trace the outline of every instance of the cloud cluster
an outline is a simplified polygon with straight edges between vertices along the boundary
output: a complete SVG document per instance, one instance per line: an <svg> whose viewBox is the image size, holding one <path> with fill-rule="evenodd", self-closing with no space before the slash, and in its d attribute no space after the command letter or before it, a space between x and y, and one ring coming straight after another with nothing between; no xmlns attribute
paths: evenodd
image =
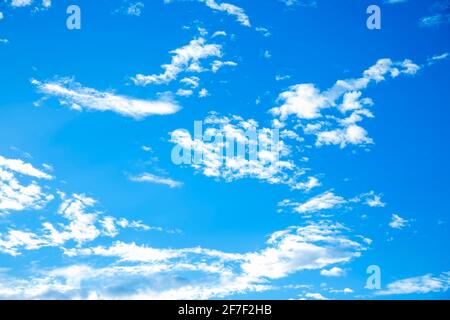
<svg viewBox="0 0 450 320"><path fill-rule="evenodd" d="M17 7L26 7L31 5L35 2L39 2L40 1L28 0L11 0L9 4L13 7L19 8ZM43 0L41 1L41 5L43 8L47 8L51 7L52 2L50 1L52 0ZM39 5L36 5L36 8L39 9Z"/></svg>
<svg viewBox="0 0 450 320"><path fill-rule="evenodd" d="M37 251L52 248L47 255L63 255L65 263L52 269L47 268L40 270L35 268L26 276L16 278L5 273L0 274L0 298L46 298L85 299L89 298L106 299L197 299L218 298L240 293L256 292L273 289L270 282L303 270L317 270L346 263L359 256L366 248L352 232L342 225L326 221L312 222L299 226L294 226L272 233L262 249L245 252L227 252L199 247L183 248L158 248L117 239L111 243L108 239L121 238L121 230L125 228L148 230L156 229L137 222L106 215L97 208L97 201L83 194L68 195L57 190L59 204L54 219L44 215L40 226L35 230L11 227L0 233L0 254L17 256L31 250ZM0 166L3 171L46 181L52 180L53 176L21 160L0 157ZM210 115L209 122L230 125L232 119ZM255 126L252 121L240 119L234 119L243 127ZM92 257L85 264L79 264L80 259ZM151 175L143 175L143 181L150 177L151 182L155 182ZM229 127L230 132L239 135ZM32 209L40 210L41 206Z"/></svg>
<svg viewBox="0 0 450 320"><path fill-rule="evenodd" d="M164 72L160 74L147 75L139 74L132 78L133 82L137 85L141 85L143 86L151 84L166 84L176 79L180 73L185 72L197 73L206 70L201 65L201 61L213 57L221 57L222 55L221 49L222 49L221 45L215 44L208 44L205 38L199 36L199 38L191 40L190 43L180 48L178 48L170 52L173 56L170 64L163 65Z"/></svg>
<svg viewBox="0 0 450 320"><path fill-rule="evenodd" d="M338 145L343 148L348 145L364 145L373 143L366 130L358 124L365 118L374 118L373 114L369 109L373 104L372 98L362 97L362 90L366 89L371 83L378 83L384 81L388 78L395 78L401 75L414 75L420 70L420 66L407 59L400 62L394 62L390 59L379 59L376 64L365 70L360 78L338 80L332 87L325 91L320 91L315 85L310 83L293 85L288 90L281 93L277 99L280 106L272 108L270 112L276 119L277 125L284 126L287 119L293 116L306 135L312 135L316 137L316 146L331 145Z"/></svg>
<svg viewBox="0 0 450 320"><path fill-rule="evenodd" d="M73 194L70 198L60 192L61 201L57 213L63 220L55 224L44 220L39 231L33 232L11 229L5 234L0 233L0 252L12 255L20 255L23 250L36 250L45 247L62 247L69 242L75 242L78 246L96 239L101 236L110 237L115 237L118 233L118 229L125 228L130 228L148 230L151 228L136 221L130 222L123 218L119 219L109 216L104 216L100 211L92 210L96 203L94 199L81 194ZM43 208L47 201L53 199L53 195L48 195L46 199L26 208L15 208L15 210L23 210L28 209L39 210ZM28 196L23 193L22 197Z"/></svg>
<svg viewBox="0 0 450 320"><path fill-rule="evenodd" d="M38 180L51 180L52 176L45 172L36 168L30 164L18 159L10 159L0 156L0 213L15 211L34 210L42 208L48 202L54 199L52 195L47 193L39 183Z"/></svg>
<svg viewBox="0 0 450 320"><path fill-rule="evenodd" d="M272 234L267 242L266 247L259 251L243 253L231 253L201 248L161 249L118 241L109 246L101 246L80 248L76 247L64 251L68 259L84 257L98 257L109 258L99 265L75 264L35 273L26 279L2 276L0 283L0 297L5 298L46 298L85 299L90 298L103 299L198 299L219 298L236 294L269 290L273 288L268 281L283 278L293 273L303 270L316 270L333 264L346 263L359 256L365 247L350 238L342 226L330 224L311 224L301 227L292 227Z"/></svg>
<svg viewBox="0 0 450 320"><path fill-rule="evenodd" d="M164 72L159 74L143 75L145 74L138 74L131 78L134 84L140 86L168 84L177 79L180 74L187 74L178 82L185 87L180 88L176 91L176 95L183 97L188 97L193 96L196 90L199 98L203 98L209 95L208 91L205 87L198 90L200 84L200 78L196 75L192 75L208 71L216 73L221 69L225 67L234 67L238 64L233 61L225 61L219 60L223 57L222 46L218 44L209 44L205 37L208 33L204 28L198 28L201 36L192 40L186 45L171 51L172 58L170 63L162 65ZM219 35L226 36L227 33L218 31L213 34L212 38L216 37Z"/></svg>
<svg viewBox="0 0 450 320"><path fill-rule="evenodd" d="M257 179L272 184L285 184L295 188L302 189L313 188L318 182L314 180L307 183L298 182L298 178L304 173L301 168L297 168L293 161L289 159L290 149L282 139L276 139L274 131L267 128L260 128L258 123L252 119L247 120L235 115L228 117L219 115L215 113L210 113L203 123L208 126L204 129L204 136L198 137L192 136L187 130L179 129L172 132L170 141L176 145L174 153L186 160L183 164L189 165L206 176L222 179L229 182L246 178ZM245 148L244 155L238 154L240 148ZM191 160L196 157L196 161Z"/></svg>

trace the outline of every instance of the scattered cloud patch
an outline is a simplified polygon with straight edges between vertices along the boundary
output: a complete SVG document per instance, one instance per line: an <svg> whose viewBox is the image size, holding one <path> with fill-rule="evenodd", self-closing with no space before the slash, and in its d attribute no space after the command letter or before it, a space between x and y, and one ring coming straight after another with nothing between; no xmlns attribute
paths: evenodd
<svg viewBox="0 0 450 320"><path fill-rule="evenodd" d="M302 214L312 213L316 213L320 211L332 209L338 207L347 202L343 197L335 195L333 192L329 191L322 194L316 196L303 203L293 202L287 201L289 202L282 202L281 205L288 206L292 206L295 212Z"/></svg>
<svg viewBox="0 0 450 320"><path fill-rule="evenodd" d="M344 275L345 273L345 271L341 268L337 267L333 267L333 268L326 270L328 269L325 269L321 270L320 274L327 277L339 277Z"/></svg>
<svg viewBox="0 0 450 320"><path fill-rule="evenodd" d="M201 72L205 70L200 63L203 60L214 57L222 57L221 45L215 44L208 44L206 40L202 37L199 38L191 40L189 44L170 52L173 56L170 64L163 65L164 72L160 74L147 75L139 74L132 78L133 82L137 85L145 86L151 84L167 84L176 79L181 72Z"/></svg>
<svg viewBox="0 0 450 320"><path fill-rule="evenodd" d="M153 174L147 173L146 173L136 176L130 177L130 180L134 182L143 182L156 184L165 185L171 188L178 188L182 186L183 184L182 182L176 181L172 179L168 178L161 177Z"/></svg>
<svg viewBox="0 0 450 320"><path fill-rule="evenodd" d="M402 229L407 226L409 222L407 219L403 218L396 214L392 214L391 221L389 224L390 227L394 229Z"/></svg>
<svg viewBox="0 0 450 320"><path fill-rule="evenodd" d="M450 285L450 272L445 272L437 276L429 274L422 276L415 277L399 280L391 283L387 285L387 289L376 292L376 295L394 295L417 294L425 294L435 292L445 292L449 289Z"/></svg>
<svg viewBox="0 0 450 320"><path fill-rule="evenodd" d="M186 164L208 177L219 178L229 182L246 178L253 178L273 184L285 184L295 187L298 183L297 179L303 172L297 168L292 161L288 159L290 150L283 140L275 141L273 146L257 151L256 140L266 144L273 142L273 131L267 128L260 128L258 123L252 119L246 120L239 116L234 115L230 117L220 116L212 112L203 122L207 127L203 130L207 136L220 137L212 142L201 140L197 137L192 137L190 133L183 129L176 130L171 133L171 142L177 145L176 150L183 156L187 155ZM237 154L235 148L230 145L236 141L250 150L254 150L255 157L250 158L248 153L245 158ZM192 154L202 154L197 161L192 161ZM254 139L246 134L246 132L254 132ZM315 183L312 179L310 187ZM303 185L306 189L309 185Z"/></svg>
<svg viewBox="0 0 450 320"><path fill-rule="evenodd" d="M130 16L137 16L137 17L141 16L143 10L145 6L143 2L139 1L140 2L126 2L126 4L120 8L116 10L115 9L115 13L118 13Z"/></svg>
<svg viewBox="0 0 450 320"><path fill-rule="evenodd" d="M306 83L294 85L280 94L277 100L280 106L271 108L270 112L282 125L290 117L294 116L299 123L298 127L302 128L304 134L316 136L316 147L327 145L339 145L342 149L348 145L367 145L373 143L366 130L357 123L367 118L374 118L373 113L368 109L374 104L370 98L362 97L362 90L366 89L370 84L385 81L388 77L395 78L401 75L414 75L420 70L420 66L407 59L399 62L394 62L390 59L379 59L376 64L364 71L362 77L354 79L339 80L330 88L324 91L319 90L314 84Z"/></svg>

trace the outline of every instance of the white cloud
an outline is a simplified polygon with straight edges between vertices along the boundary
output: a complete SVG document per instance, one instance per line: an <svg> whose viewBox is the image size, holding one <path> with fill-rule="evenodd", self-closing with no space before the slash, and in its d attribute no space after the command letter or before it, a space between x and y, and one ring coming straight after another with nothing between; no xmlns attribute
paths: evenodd
<svg viewBox="0 0 450 320"><path fill-rule="evenodd" d="M328 269L324 269L320 271L320 274L327 277L339 277L344 275L345 273L345 271L341 268L337 267L333 267L333 268L326 270Z"/></svg>
<svg viewBox="0 0 450 320"><path fill-rule="evenodd" d="M264 27L256 27L255 30L260 33L265 37L270 37L271 35L271 33L268 28Z"/></svg>
<svg viewBox="0 0 450 320"><path fill-rule="evenodd" d="M237 66L237 63L232 61L222 61L216 60L212 63L211 68L212 72L216 72L220 69L225 66L233 66L233 67Z"/></svg>
<svg viewBox="0 0 450 320"><path fill-rule="evenodd" d="M291 86L289 90L280 94L278 99L282 105L271 110L272 114L278 116L283 120L291 115L295 115L301 119L313 119L322 117L321 110L336 107L338 99L344 96L344 103L350 100L355 106L356 100L361 94L357 91L366 88L372 82L377 82L384 81L387 74L394 78L401 74L408 74L413 75L421 68L409 60L405 60L401 62L393 62L389 59L379 59L375 65L364 71L362 77L356 79L338 80L335 85L326 91L322 92L317 89L314 84L300 84ZM341 111L346 111L353 108L344 107ZM345 94L350 94L354 96L345 96Z"/></svg>
<svg viewBox="0 0 450 320"><path fill-rule="evenodd" d="M297 177L302 174L302 170L297 170L293 162L281 158L289 156L290 150L282 140L276 142L272 140L272 131L267 128L259 128L259 124L253 120L245 120L239 116L223 117L213 113L203 122L208 126L204 130L205 136L217 136L219 140L207 141L192 137L186 130L180 129L172 132L170 141L176 145L181 154L190 150L197 154L203 155L197 162L193 161L189 152L188 165L201 172L206 176L223 179L228 182L248 178L256 179L273 184L286 184L293 187L298 184ZM250 151L246 154L246 158L239 156L233 148L228 148L231 144L230 140L238 141L240 145L255 151L253 157L249 157ZM256 150L257 139L260 146L274 142L273 146L267 148ZM254 139L245 133L251 132L255 135ZM223 141L219 141L222 136Z"/></svg>
<svg viewBox="0 0 450 320"><path fill-rule="evenodd" d="M97 221L98 215L96 212L88 212L87 209L94 206L95 200L84 195L73 194L72 198L64 199L57 212L69 221L69 225L65 226L63 231L59 232L50 224L45 224L45 228L51 232L49 236L54 243L62 244L69 240L74 240L80 244L97 238L101 233L99 229L94 225Z"/></svg>
<svg viewBox="0 0 450 320"><path fill-rule="evenodd" d="M188 97L192 95L193 94L193 90L187 89L178 89L176 93L179 96Z"/></svg>
<svg viewBox="0 0 450 320"><path fill-rule="evenodd" d="M426 61L428 61L428 65L431 65L439 61L448 59L449 55L449 53L447 52L437 55L434 55L430 58Z"/></svg>
<svg viewBox="0 0 450 320"><path fill-rule="evenodd" d="M404 227L408 225L409 221L403 218L396 214L392 214L391 221L389 224L390 227L394 229L403 229Z"/></svg>
<svg viewBox="0 0 450 320"><path fill-rule="evenodd" d="M342 148L348 145L365 145L373 143L366 130L356 123L366 118L373 118L374 116L367 108L373 105L373 101L369 98L363 97L361 90L366 89L370 84L385 81L387 77L395 78L402 74L407 75L415 75L421 67L407 59L399 62L394 62L389 59L379 59L376 64L364 71L362 77L354 79L338 80L332 87L325 91L321 91L313 84L309 83L293 85L279 95L277 101L280 106L271 109L270 113L282 123L292 116L303 121L304 134L311 134L316 136L316 146L331 145L338 145ZM337 108L339 113L334 112Z"/></svg>
<svg viewBox="0 0 450 320"><path fill-rule="evenodd" d="M217 11L225 12L230 15L235 16L237 20L240 24L244 26L249 27L251 26L250 20L243 9L232 4L227 3L223 2L224 3L219 3L214 0L197 0L203 3L210 8Z"/></svg>
<svg viewBox="0 0 450 320"><path fill-rule="evenodd" d="M345 228L339 224L334 225L326 222L321 222L316 224L312 224L302 227L292 227L286 230L272 234L268 242L271 246L257 253L251 253L246 255L246 262L242 265L242 269L246 272L248 276L275 279L281 278L298 271L305 270L321 269L335 263L343 263L348 262L354 258L359 256L364 248L357 242L350 239L344 234Z"/></svg>
<svg viewBox="0 0 450 320"><path fill-rule="evenodd" d="M154 281L143 281L149 286L129 287L126 294L123 298L149 297L161 298L178 299L223 297L235 293L266 290L270 288L268 280L279 279L299 271L318 269L337 263L345 263L359 256L364 249L359 243L352 240L343 233L347 230L339 225L334 225L327 223L320 223L299 227L292 227L288 229L273 233L267 243L267 247L259 251L240 254L230 253L200 248L168 249L159 249L133 243L115 242L111 247L101 246L89 248L75 248L64 251L69 257L84 256L99 256L119 259L113 265L97 270L90 269L97 274L109 274L113 267L116 281L122 281L131 276L138 275L142 279L146 279L150 274L153 279L174 275L178 275L183 271L195 271L199 272L195 279L195 284L177 284L170 281L173 287L159 286L156 291L152 286ZM85 286L91 276L88 272L84 281ZM103 291L104 286L96 286L96 290ZM106 292L99 292L101 297L105 297Z"/></svg>
<svg viewBox="0 0 450 320"><path fill-rule="evenodd" d="M25 186L25 182L20 182L13 172L0 168L0 212L31 210L41 209L50 201L54 198L52 194L47 194L40 185L33 181Z"/></svg>
<svg viewBox="0 0 450 320"><path fill-rule="evenodd" d="M215 11L224 12L232 16L236 17L236 20L242 25L247 27L251 27L249 16L245 13L244 9L232 4L224 2L219 3L215 0L197 0L197 1L205 4L206 6ZM175 0L164 0L164 3L171 3Z"/></svg>
<svg viewBox="0 0 450 320"><path fill-rule="evenodd" d="M212 38L214 38L220 36L225 36L223 37L227 36L227 33L224 31L217 31L213 33Z"/></svg>
<svg viewBox="0 0 450 320"><path fill-rule="evenodd" d="M272 56L271 52L269 50L265 50L263 54L263 57L267 59L270 59Z"/></svg>
<svg viewBox="0 0 450 320"><path fill-rule="evenodd" d="M420 20L420 26L423 27L430 27L437 26L450 23L450 14L437 14L435 15L423 17Z"/></svg>
<svg viewBox="0 0 450 320"><path fill-rule="evenodd" d="M421 294L425 294L433 292L446 292L450 285L450 272L445 272L440 275L436 276L429 274L422 276L404 279L393 282L387 285L387 289L378 291L375 293L378 295L390 295Z"/></svg>
<svg viewBox="0 0 450 320"><path fill-rule="evenodd" d="M15 7L23 7L28 6L32 4L33 0L12 0L11 5Z"/></svg>
<svg viewBox="0 0 450 320"><path fill-rule="evenodd" d="M336 289L332 289L328 291L331 293L340 293L349 294L354 292L354 290L350 288L345 288L340 290Z"/></svg>
<svg viewBox="0 0 450 320"><path fill-rule="evenodd" d="M381 194L375 194L374 190L369 192L370 193L366 193L362 194L354 199L352 199L352 201L357 202L363 201L364 204L370 207L385 207L385 203L381 201Z"/></svg>
<svg viewBox="0 0 450 320"><path fill-rule="evenodd" d="M429 16L422 17L419 21L419 25L422 27L435 27L446 24L450 23L450 2L447 0L439 0L434 2L434 4L430 6L429 10L433 13Z"/></svg>
<svg viewBox="0 0 450 320"><path fill-rule="evenodd" d="M409 0L384 0L384 3L391 4L405 3Z"/></svg>
<svg viewBox="0 0 450 320"><path fill-rule="evenodd" d="M192 88L197 88L199 85L199 78L195 76L191 76L193 77L186 77L181 80L180 79L180 83L190 86Z"/></svg>
<svg viewBox="0 0 450 320"><path fill-rule="evenodd" d="M372 144L373 140L369 137L367 131L362 127L354 124L342 129L338 129L330 131L323 131L317 133L317 137L316 146L331 145L338 145L342 148L350 144L358 145L361 144Z"/></svg>
<svg viewBox="0 0 450 320"><path fill-rule="evenodd" d="M125 15L133 16L137 16L137 17L141 16L143 8L145 7L144 3L141 1L137 1L133 2L129 0L124 0L124 5L118 9L117 9L113 12Z"/></svg>
<svg viewBox="0 0 450 320"><path fill-rule="evenodd" d="M159 249L143 246L139 246L134 243L129 243L117 242L107 248L100 246L91 248L81 249L66 250L65 254L69 256L86 256L91 255L107 257L118 257L120 262L162 262L182 256L183 252L178 250L164 249Z"/></svg>
<svg viewBox="0 0 450 320"><path fill-rule="evenodd" d="M306 7L316 7L317 5L317 4L316 0L278 0L280 1L284 3L285 3L285 5L289 7L292 6L296 5Z"/></svg>
<svg viewBox="0 0 450 320"><path fill-rule="evenodd" d="M32 5L34 1L32 0L12 0L10 4L13 7L26 7ZM52 3L51 0L42 0L41 3L42 7L47 8L49 8L50 7Z"/></svg>
<svg viewBox="0 0 450 320"><path fill-rule="evenodd" d="M275 78L276 81L281 81L290 79L292 77L289 75L276 75Z"/></svg>
<svg viewBox="0 0 450 320"><path fill-rule="evenodd" d="M167 100L143 100L115 94L111 92L102 92L91 88L83 87L72 79L68 78L60 78L55 80L43 82L33 79L32 83L37 87L38 91L44 94L48 97L54 97L58 98L61 104L76 110L81 110L111 111L122 115L136 119L141 119L153 115L166 115L175 113L181 109L175 102Z"/></svg>
<svg viewBox="0 0 450 320"><path fill-rule="evenodd" d="M94 210L95 200L84 195L79 195L75 194L69 197L60 192L60 196L62 201L59 206L57 214L67 221L55 224L47 221L43 221L41 231L37 233L19 230L14 230L10 229L6 235L0 234L0 251L12 255L20 255L23 250L35 250L45 247L61 247L69 241L74 241L79 246L85 243L92 241L100 236L115 237L118 233L118 228L129 228L145 230L154 230L163 231L161 228L149 227L137 221L129 221L125 219L118 219L108 216L106 216L100 219L101 212ZM52 195L45 198L42 194L38 199L32 199L33 203L26 202L33 194L23 188L17 191L20 204L28 206L11 208L11 196L8 188L0 184L0 202L2 206L7 205L9 210L21 210L30 209L37 210L41 209L46 202L53 199ZM7 193L10 198L5 200L3 193ZM0 170L0 177L4 175ZM38 187L33 185L35 189Z"/></svg>
<svg viewBox="0 0 450 320"><path fill-rule="evenodd" d="M171 188L177 188L181 187L184 183L168 178L160 177L149 173L145 173L138 176L131 177L130 180L134 182L145 182L164 185L168 186Z"/></svg>
<svg viewBox="0 0 450 320"><path fill-rule="evenodd" d="M294 189L304 190L304 191L308 192L314 188L321 186L321 184L319 180L315 177L308 177L308 180L305 182L298 183L298 184L294 186Z"/></svg>
<svg viewBox="0 0 450 320"><path fill-rule="evenodd" d="M191 40L189 44L170 52L173 56L170 64L161 65L165 72L158 74L148 75L138 74L132 78L133 82L137 85L162 84L166 84L176 79L179 74L186 71L195 72L200 72L204 70L200 65L200 61L206 59L213 57L222 57L221 46L217 44L207 44L206 40L202 37L199 38Z"/></svg>
<svg viewBox="0 0 450 320"><path fill-rule="evenodd" d="M129 15L140 16L144 7L144 3L140 2L135 2L137 3L132 3L127 7L126 12Z"/></svg>
<svg viewBox="0 0 450 320"><path fill-rule="evenodd" d="M305 299L318 300L329 300L329 299L325 297L320 293L306 293L304 296Z"/></svg>
<svg viewBox="0 0 450 320"><path fill-rule="evenodd" d="M332 209L346 203L346 201L343 197L337 196L332 192L329 191L314 197L303 203L295 204L294 211L298 213L315 213L324 210Z"/></svg>
<svg viewBox="0 0 450 320"><path fill-rule="evenodd" d="M21 247L27 250L35 250L47 244L45 240L41 239L33 233L16 230L12 230L8 232L7 237L0 238L0 252L8 253L13 256L17 256L19 254L16 248Z"/></svg>
<svg viewBox="0 0 450 320"><path fill-rule="evenodd" d="M52 176L46 173L41 170L37 169L30 164L26 163L19 159L8 159L0 155L0 168L4 168L21 174L33 177L40 179L44 179L49 180L53 178Z"/></svg>
<svg viewBox="0 0 450 320"><path fill-rule="evenodd" d="M40 270L33 269L29 275L16 278L0 273L0 297L39 299L48 298L71 299L207 299L272 289L271 280L279 279L304 270L320 270L348 262L360 256L364 248L356 237L344 226L327 221L288 228L271 234L263 249L241 253L231 253L197 247L193 248L156 248L131 242L117 241L111 244L91 242L101 237L117 237L121 228L136 228L146 230L151 228L138 222L106 216L97 207L96 200L81 194L67 196L60 191L61 202L56 216L64 222L43 221L41 233L22 230L10 230L0 235L0 251L12 255L22 254L24 250L38 250L44 247L54 247L61 250L69 261L76 258L103 257L108 259L95 259L95 265L82 264L68 265L61 268ZM220 129L243 139L236 129L256 126L257 122L236 117L229 118L212 115L205 122L226 126ZM44 171L33 170L24 163L5 161L10 168L34 175L33 179L49 180Z"/></svg>
<svg viewBox="0 0 450 320"><path fill-rule="evenodd" d="M53 177L43 171L36 168L30 164L18 159L8 159L0 155L0 212L18 211L40 209L44 207L47 203L53 199L53 195L47 194L37 182L31 181L27 183L25 180L36 179L51 180Z"/></svg>
<svg viewBox="0 0 450 320"><path fill-rule="evenodd" d="M209 94L209 93L207 89L203 88L199 91L198 97L199 95L199 98L204 98L210 95Z"/></svg>
<svg viewBox="0 0 450 320"><path fill-rule="evenodd" d="M283 102L282 106L271 110L271 114L278 116L283 120L287 119L290 115L295 114L298 118L305 119L313 119L321 116L320 111L323 108L327 107L329 104L326 97L322 96L319 90L312 84L300 84L289 87L289 91L282 92L277 99Z"/></svg>

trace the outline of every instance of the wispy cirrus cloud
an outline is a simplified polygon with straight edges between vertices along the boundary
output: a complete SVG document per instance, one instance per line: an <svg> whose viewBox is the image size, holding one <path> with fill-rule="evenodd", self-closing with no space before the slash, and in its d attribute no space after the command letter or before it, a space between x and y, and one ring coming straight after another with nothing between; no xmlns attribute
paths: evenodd
<svg viewBox="0 0 450 320"><path fill-rule="evenodd" d="M138 99L122 95L118 95L112 92L100 91L92 88L84 87L79 83L75 82L73 78L56 78L55 80L39 81L34 79L30 82L37 87L38 92L44 94L46 99L52 97L59 99L60 104L79 111L87 110L102 111L109 111L117 113L124 116L136 119L142 119L149 116L158 115L169 115L179 111L180 107L177 103L168 99L162 100L150 100Z"/></svg>
<svg viewBox="0 0 450 320"><path fill-rule="evenodd" d="M348 202L343 197L335 195L332 191L328 191L318 195L311 198L305 202L301 203L289 200L285 200L279 203L279 206L284 207L292 207L294 212L302 214L306 214L315 213L325 210L329 210L340 206Z"/></svg>
<svg viewBox="0 0 450 320"><path fill-rule="evenodd" d="M408 2L408 0L384 0L384 3L391 4L395 4L404 3Z"/></svg>
<svg viewBox="0 0 450 320"><path fill-rule="evenodd" d="M312 7L316 7L317 5L317 1L315 0L278 0L284 3L285 5L289 7L297 5L299 6Z"/></svg>
<svg viewBox="0 0 450 320"><path fill-rule="evenodd" d="M207 7L215 11L227 13L229 15L236 17L236 20L242 25L247 27L251 27L250 20L248 16L245 12L243 8L237 6L226 2L219 2L215 0L195 0L198 2L204 3ZM177 0L164 0L164 3L171 3Z"/></svg>
<svg viewBox="0 0 450 320"><path fill-rule="evenodd" d="M162 177L149 173L144 173L139 175L130 177L130 180L134 182L149 183L164 185L165 185L171 188L178 188L183 186L183 183L166 177Z"/></svg>
<svg viewBox="0 0 450 320"><path fill-rule="evenodd" d="M445 25L450 23L450 0L437 0L434 4L430 6L429 10L431 14L427 16L421 17L418 24L422 27L436 27L441 25Z"/></svg>
<svg viewBox="0 0 450 320"><path fill-rule="evenodd" d="M390 227L394 229L402 229L406 227L408 224L409 222L410 221L396 214L392 214L391 218L391 222L389 224Z"/></svg>
<svg viewBox="0 0 450 320"><path fill-rule="evenodd" d="M450 272L445 272L441 274L436 276L431 274L427 274L422 276L414 277L395 281L387 285L387 289L382 290L374 292L377 295L394 295L417 294L424 294L436 292L445 292L449 289L450 285Z"/></svg>

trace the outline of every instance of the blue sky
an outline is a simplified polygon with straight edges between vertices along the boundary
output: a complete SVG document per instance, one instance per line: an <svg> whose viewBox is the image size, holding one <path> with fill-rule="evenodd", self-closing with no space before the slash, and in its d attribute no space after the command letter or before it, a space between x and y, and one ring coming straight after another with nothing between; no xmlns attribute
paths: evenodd
<svg viewBox="0 0 450 320"><path fill-rule="evenodd" d="M450 282L449 229L449 178L449 63L450 1L337 1L227 0L77 1L1 0L0 11L0 297L42 299L218 299L447 299ZM252 162L246 159L228 159L218 165L210 143L193 139L194 121L201 121L208 132L239 135L247 128L259 129L264 139L277 129L281 137L275 149ZM205 153L200 163L177 165L171 157L173 148L190 146ZM368 30L366 8L375 3L381 7L381 30ZM81 9L81 30L68 30L66 8L74 3ZM381 269L381 288L373 290L365 287L371 264Z"/></svg>

